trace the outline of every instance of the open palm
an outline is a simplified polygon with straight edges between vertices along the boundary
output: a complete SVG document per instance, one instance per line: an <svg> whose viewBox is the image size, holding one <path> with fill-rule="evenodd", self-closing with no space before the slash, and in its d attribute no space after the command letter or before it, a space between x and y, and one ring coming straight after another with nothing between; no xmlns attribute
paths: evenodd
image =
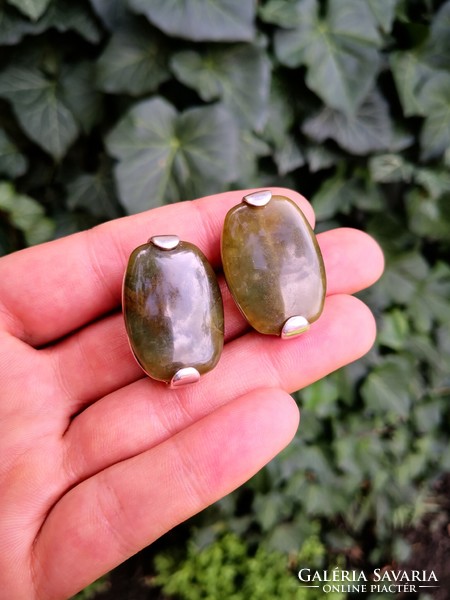
<svg viewBox="0 0 450 600"><path fill-rule="evenodd" d="M130 352L119 307L123 274L130 251L153 235L172 233L199 246L216 269L220 270L220 233L225 213L248 192L239 191L170 206L110 222L91 230L1 258L0 263L0 589L7 600L61 600L71 595L184 520L236 488L255 473L290 441L298 426L298 409L289 394L365 354L373 343L375 332L373 317L365 305L349 295L375 282L383 268L383 257L376 243L367 234L349 229L337 229L318 236L327 271L328 294L323 314L307 333L288 342L249 330L219 275L225 305L226 345L218 367L195 385L173 390L144 376ZM296 200L312 223L314 213L305 199L291 191L276 190Z"/></svg>

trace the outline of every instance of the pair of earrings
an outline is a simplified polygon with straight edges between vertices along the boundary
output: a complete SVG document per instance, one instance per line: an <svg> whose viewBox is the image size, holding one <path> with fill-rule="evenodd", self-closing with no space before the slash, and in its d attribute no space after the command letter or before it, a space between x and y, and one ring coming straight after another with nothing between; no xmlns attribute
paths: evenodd
<svg viewBox="0 0 450 600"><path fill-rule="evenodd" d="M224 336L224 319L222 298L214 271L201 251L194 245L180 240L176 235L153 236L149 242L135 249L130 256L124 279L122 303L126 328L132 352L144 372L154 379L169 383L174 388L198 381L201 375L215 368L222 352ZM227 213L224 224L221 246L224 275L233 298L250 325L260 333L278 335L285 339L294 337L307 330L322 312L326 288L326 281L323 260L315 236L304 215L293 201L283 196L272 196L271 191L260 191L245 196L242 202Z"/></svg>

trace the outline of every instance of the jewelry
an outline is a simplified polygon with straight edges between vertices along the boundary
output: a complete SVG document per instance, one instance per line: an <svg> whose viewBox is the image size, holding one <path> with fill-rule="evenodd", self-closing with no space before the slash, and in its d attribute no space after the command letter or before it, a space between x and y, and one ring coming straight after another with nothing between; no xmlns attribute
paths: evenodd
<svg viewBox="0 0 450 600"><path fill-rule="evenodd" d="M222 234L222 260L225 277L233 298L250 325L260 333L280 335L284 339L294 337L309 329L311 323L318 319L323 309L326 289L326 279L323 259L314 233L302 212L291 199L273 194L269 191L258 191L244 197L242 202L227 213Z"/></svg>
<svg viewBox="0 0 450 600"><path fill-rule="evenodd" d="M195 245L182 241L175 235L153 236L147 243L132 251L124 277L122 300L125 324L132 352L138 363L147 375L154 379L169 383L174 388L198 381L201 375L213 369L220 358L224 341L224 321L222 297L214 271L204 255Z"/></svg>

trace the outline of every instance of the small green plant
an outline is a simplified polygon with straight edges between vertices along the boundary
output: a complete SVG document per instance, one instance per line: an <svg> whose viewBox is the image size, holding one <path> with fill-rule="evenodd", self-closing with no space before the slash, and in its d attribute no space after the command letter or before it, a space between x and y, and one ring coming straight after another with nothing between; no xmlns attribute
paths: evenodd
<svg viewBox="0 0 450 600"><path fill-rule="evenodd" d="M318 589L300 587L296 572L300 566L306 565L311 568L318 568L322 566L325 556L325 548L316 534L311 535L303 544L298 555L290 557L278 551L268 551L261 545L253 555L246 542L233 533L227 533L206 547L200 550L192 540L188 544L186 555L179 563L173 553L160 554L155 557L157 575L154 579L154 584L162 587L164 594L186 600L215 600L222 598L229 600L266 600L279 597L284 600L317 600L322 597L322 591ZM332 600L342 600L345 594L331 593L327 595Z"/></svg>
<svg viewBox="0 0 450 600"><path fill-rule="evenodd" d="M97 580L80 592L73 597L72 600L90 600L95 598L100 593L104 591L109 588L109 583L106 575Z"/></svg>

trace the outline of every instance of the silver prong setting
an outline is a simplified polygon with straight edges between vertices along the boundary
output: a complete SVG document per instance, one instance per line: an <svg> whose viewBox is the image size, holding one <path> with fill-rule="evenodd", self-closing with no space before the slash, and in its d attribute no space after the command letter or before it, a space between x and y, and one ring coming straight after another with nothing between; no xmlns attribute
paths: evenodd
<svg viewBox="0 0 450 600"><path fill-rule="evenodd" d="M243 201L249 205L255 207L262 207L268 204L272 197L272 192L269 190L258 191L244 196Z"/></svg>
<svg viewBox="0 0 450 600"><path fill-rule="evenodd" d="M164 235L154 236L149 239L149 243L151 243L160 249L165 250L173 250L179 245L180 241L179 237L176 235L169 234L171 235Z"/></svg>
<svg viewBox="0 0 450 600"><path fill-rule="evenodd" d="M281 339L290 339L299 335L305 332L310 328L310 324L308 320L303 316L298 315L289 318L284 324L281 333Z"/></svg>
<svg viewBox="0 0 450 600"><path fill-rule="evenodd" d="M171 389L176 389L183 386L194 383L198 382L200 378L200 373L195 368L191 367L186 367L178 370L172 378L170 385Z"/></svg>

